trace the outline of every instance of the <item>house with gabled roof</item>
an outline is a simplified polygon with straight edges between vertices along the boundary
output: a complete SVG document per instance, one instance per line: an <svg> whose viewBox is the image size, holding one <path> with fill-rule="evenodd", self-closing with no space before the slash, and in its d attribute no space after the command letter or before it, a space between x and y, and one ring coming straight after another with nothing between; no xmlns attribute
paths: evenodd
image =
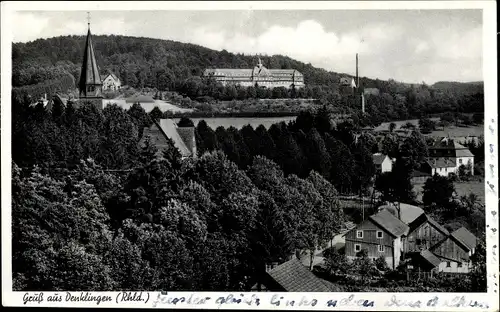
<svg viewBox="0 0 500 312"><path fill-rule="evenodd" d="M404 249L405 255L411 256L414 253L419 253L424 250L428 250L441 242L451 234L444 227L426 214L422 214L409 224L409 232L404 242Z"/></svg>
<svg viewBox="0 0 500 312"><path fill-rule="evenodd" d="M369 217L353 229L344 234L345 238L345 254L347 258L352 260L357 257L358 253L362 250L366 250L369 258L375 259L381 256L385 257L387 264L390 268L395 269L399 264L401 259L401 255L403 251L403 239L408 233L409 229L408 225L404 223L390 212L384 209Z"/></svg>
<svg viewBox="0 0 500 312"><path fill-rule="evenodd" d="M265 274L263 274L258 278L258 282L252 287L251 291L264 292L327 292L338 291L334 284L331 283L318 277L313 273L297 259L295 258L276 266L267 266Z"/></svg>
<svg viewBox="0 0 500 312"><path fill-rule="evenodd" d="M109 74L101 76L102 85L102 89L105 91L112 91L119 90L121 87L121 82L119 78L114 74L113 73L109 73Z"/></svg>
<svg viewBox="0 0 500 312"><path fill-rule="evenodd" d="M439 271L454 273L468 273L472 267L472 263L470 257L474 254L477 242L477 238L465 228L461 227L452 233L445 239L430 249L430 251L440 259Z"/></svg>
<svg viewBox="0 0 500 312"><path fill-rule="evenodd" d="M460 144L455 140L447 136L436 141L433 145L429 147L429 156L427 161L428 167L430 165L431 175L438 174L438 175L447 176L451 173L456 173L461 165L467 166L469 163L471 168L471 174L474 174L474 156L467 147Z"/></svg>
<svg viewBox="0 0 500 312"><path fill-rule="evenodd" d="M375 166L377 173L391 172L392 170L393 162L390 157L384 154L380 153L376 153L372 155L373 159L373 162Z"/></svg>
<svg viewBox="0 0 500 312"><path fill-rule="evenodd" d="M151 126L144 128L143 135L139 143L141 146L145 144L145 140L149 138L150 142L154 144L157 148L157 156L160 157L163 155L163 151L169 146L167 138L171 139L183 158L190 157L196 157L197 152L196 148L195 131L194 127L180 127L175 123L173 119L162 119L158 120L155 120Z"/></svg>

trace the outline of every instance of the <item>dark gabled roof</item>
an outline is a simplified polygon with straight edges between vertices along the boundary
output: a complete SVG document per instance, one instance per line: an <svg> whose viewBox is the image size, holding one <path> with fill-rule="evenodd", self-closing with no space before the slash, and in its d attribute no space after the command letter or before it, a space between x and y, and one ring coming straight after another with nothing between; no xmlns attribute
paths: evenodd
<svg viewBox="0 0 500 312"><path fill-rule="evenodd" d="M422 214L412 222L409 225L409 229L410 227L409 233L413 232L413 231L427 221L430 224L445 235L445 236L449 236L449 232L441 225L436 221L427 215L426 214Z"/></svg>
<svg viewBox="0 0 500 312"><path fill-rule="evenodd" d="M455 156L458 157L474 157L474 156L470 150L466 148L464 149L457 149L455 153Z"/></svg>
<svg viewBox="0 0 500 312"><path fill-rule="evenodd" d="M432 168L448 168L455 167L456 165L456 163L450 160L445 159L440 157L435 160L428 160L427 162L431 167Z"/></svg>
<svg viewBox="0 0 500 312"><path fill-rule="evenodd" d="M321 279L317 277L310 271L297 259L293 259L282 264L267 272L267 274L288 292L332 292L331 288L326 285Z"/></svg>
<svg viewBox="0 0 500 312"><path fill-rule="evenodd" d="M379 226L387 231L396 238L402 235L406 235L408 233L409 227L404 223L388 211L384 209L376 214L369 217L370 221L371 220Z"/></svg>
<svg viewBox="0 0 500 312"><path fill-rule="evenodd" d="M470 250L471 250L476 247L477 243L477 238L469 231L464 227L462 227L451 233L452 237Z"/></svg>
<svg viewBox="0 0 500 312"><path fill-rule="evenodd" d="M384 161L387 156L381 153L376 153L374 154L373 155L373 163L376 165L381 165L383 161Z"/></svg>
<svg viewBox="0 0 500 312"><path fill-rule="evenodd" d="M423 250L420 254L421 257L433 266L435 267L439 265L441 262L439 258L431 252L430 251L426 249L427 250Z"/></svg>
<svg viewBox="0 0 500 312"><path fill-rule="evenodd" d="M119 81L119 79L115 74L111 73L105 75L101 75L101 81L103 81L109 76L111 76L115 81Z"/></svg>
<svg viewBox="0 0 500 312"><path fill-rule="evenodd" d="M451 138L445 137L439 138L441 139L436 140L434 144L428 148L433 149L456 149L454 150L461 149L466 149L468 148L460 144L455 140Z"/></svg>
<svg viewBox="0 0 500 312"><path fill-rule="evenodd" d="M84 54L81 71L79 85L79 89L82 93L82 91L86 90L86 85L101 85L102 83L101 78L99 74L98 67L95 56L94 51L90 29L89 27L88 31Z"/></svg>

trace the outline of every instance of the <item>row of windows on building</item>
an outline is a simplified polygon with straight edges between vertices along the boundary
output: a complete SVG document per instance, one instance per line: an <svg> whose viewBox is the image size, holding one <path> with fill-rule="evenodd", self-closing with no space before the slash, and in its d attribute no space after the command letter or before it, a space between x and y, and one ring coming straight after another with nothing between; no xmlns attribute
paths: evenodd
<svg viewBox="0 0 500 312"><path fill-rule="evenodd" d="M357 238L361 238L361 240L364 236L363 230L358 230L357 233ZM383 238L383 232L381 231L377 231L376 234L379 239Z"/></svg>
<svg viewBox="0 0 500 312"><path fill-rule="evenodd" d="M356 252L360 252L361 250L361 245L359 244L354 244L354 247ZM378 245L378 252L385 252L385 246L383 245Z"/></svg>

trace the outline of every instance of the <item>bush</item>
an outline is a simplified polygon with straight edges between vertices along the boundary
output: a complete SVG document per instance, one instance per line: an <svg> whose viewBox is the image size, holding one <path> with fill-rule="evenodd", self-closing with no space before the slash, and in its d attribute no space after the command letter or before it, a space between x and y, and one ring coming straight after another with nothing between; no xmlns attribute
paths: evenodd
<svg viewBox="0 0 500 312"><path fill-rule="evenodd" d="M484 177L485 173L484 168L484 163L482 164L476 163L474 166L474 175L480 176Z"/></svg>
<svg viewBox="0 0 500 312"><path fill-rule="evenodd" d="M454 182L458 181L458 177L456 173L452 172L453 173L449 173L448 176L449 180L453 182Z"/></svg>
<svg viewBox="0 0 500 312"><path fill-rule="evenodd" d="M388 268L388 266L384 256L382 255L380 255L375 261L374 263L378 270L382 271L386 271Z"/></svg>
<svg viewBox="0 0 500 312"><path fill-rule="evenodd" d="M474 113L472 117L474 123L478 124L482 124L484 120L484 114L482 113Z"/></svg>

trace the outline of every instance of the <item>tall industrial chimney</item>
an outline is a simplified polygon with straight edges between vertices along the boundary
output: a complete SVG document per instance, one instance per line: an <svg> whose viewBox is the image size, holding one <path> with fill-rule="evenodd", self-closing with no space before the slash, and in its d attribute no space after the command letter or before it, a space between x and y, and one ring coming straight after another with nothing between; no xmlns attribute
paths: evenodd
<svg viewBox="0 0 500 312"><path fill-rule="evenodd" d="M359 82L358 67L358 53L356 53L356 86L359 90Z"/></svg>

